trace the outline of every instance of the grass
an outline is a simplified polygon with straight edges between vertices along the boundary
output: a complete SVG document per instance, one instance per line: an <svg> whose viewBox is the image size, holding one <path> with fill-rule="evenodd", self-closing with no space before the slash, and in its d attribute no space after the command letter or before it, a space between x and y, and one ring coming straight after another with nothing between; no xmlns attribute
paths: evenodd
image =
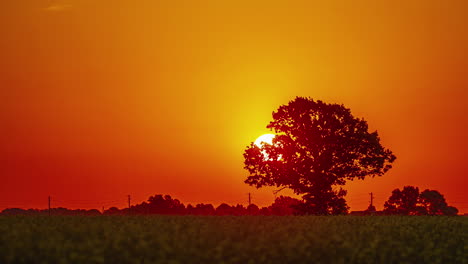
<svg viewBox="0 0 468 264"><path fill-rule="evenodd" d="M181 216L107 216L85 217L71 216L67 217L55 216L1 216L0 221L0 263L261 263L468 263L468 217L390 216L303 216L270 217L264 216L219 217Z"/></svg>

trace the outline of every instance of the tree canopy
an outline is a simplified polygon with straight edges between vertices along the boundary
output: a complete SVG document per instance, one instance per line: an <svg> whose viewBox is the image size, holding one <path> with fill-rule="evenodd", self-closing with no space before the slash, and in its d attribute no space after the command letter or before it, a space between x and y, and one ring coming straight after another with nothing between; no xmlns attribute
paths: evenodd
<svg viewBox="0 0 468 264"><path fill-rule="evenodd" d="M266 126L276 134L272 144L263 144L260 148L252 142L244 151L245 168L250 173L245 183L259 188L265 186L275 186L281 188L290 188L297 194L302 195L306 205L305 213L324 214L337 214L346 212L348 208L344 199L346 191L335 186L345 185L346 180L361 179L368 177L381 176L390 169L392 164L396 158L391 151L382 146L377 131L369 133L367 121L354 117L349 109L339 104L330 104L309 98L297 97L286 105L282 105L272 114L273 120Z"/></svg>
<svg viewBox="0 0 468 264"><path fill-rule="evenodd" d="M391 214L412 215L457 215L458 209L448 205L443 195L439 192L435 190L431 190L427 189L420 193L419 188L412 186L404 186L402 190L398 189L393 190L391 195L384 205L384 212Z"/></svg>

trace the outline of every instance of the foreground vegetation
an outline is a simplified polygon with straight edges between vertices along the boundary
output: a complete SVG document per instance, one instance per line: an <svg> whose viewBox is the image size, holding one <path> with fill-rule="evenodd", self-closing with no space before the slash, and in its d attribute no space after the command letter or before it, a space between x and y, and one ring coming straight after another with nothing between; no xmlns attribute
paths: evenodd
<svg viewBox="0 0 468 264"><path fill-rule="evenodd" d="M202 216L90 216L86 217L72 216L0 216L0 263L468 263L468 247L466 242L468 237L468 217L395 216Z"/></svg>

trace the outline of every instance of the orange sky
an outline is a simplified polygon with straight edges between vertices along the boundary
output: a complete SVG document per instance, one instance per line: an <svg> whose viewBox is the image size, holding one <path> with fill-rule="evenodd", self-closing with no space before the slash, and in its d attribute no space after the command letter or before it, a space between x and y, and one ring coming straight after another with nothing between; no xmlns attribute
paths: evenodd
<svg viewBox="0 0 468 264"><path fill-rule="evenodd" d="M467 172L468 84L468 1L377 1L324 1L229 1L25 0L0 2L0 137L0 210L6 207L47 207L47 195L52 195L53 206L96 208L125 205L128 193L136 204L157 193L170 194L186 203L247 203L247 193L251 191L255 204L266 205L273 201L272 189L257 190L242 183L248 174L243 169L243 149L255 138L268 131L265 127L271 119L271 112L296 96L308 96L328 102L343 103L357 116L365 118L372 129L378 129L384 146L390 148L398 157L393 169L383 177L349 183L347 201L354 211L367 208L370 192L374 192L378 210L394 188L410 185L440 190L461 212L468 212Z"/></svg>

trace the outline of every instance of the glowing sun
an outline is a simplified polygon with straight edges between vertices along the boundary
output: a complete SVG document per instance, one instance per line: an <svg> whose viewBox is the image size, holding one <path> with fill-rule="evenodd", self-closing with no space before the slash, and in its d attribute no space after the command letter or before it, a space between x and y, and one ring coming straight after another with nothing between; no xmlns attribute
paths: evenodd
<svg viewBox="0 0 468 264"><path fill-rule="evenodd" d="M271 145L274 137L276 136L273 134L264 134L262 135L256 139L254 143L257 147L261 148L262 146L262 142L266 143Z"/></svg>

